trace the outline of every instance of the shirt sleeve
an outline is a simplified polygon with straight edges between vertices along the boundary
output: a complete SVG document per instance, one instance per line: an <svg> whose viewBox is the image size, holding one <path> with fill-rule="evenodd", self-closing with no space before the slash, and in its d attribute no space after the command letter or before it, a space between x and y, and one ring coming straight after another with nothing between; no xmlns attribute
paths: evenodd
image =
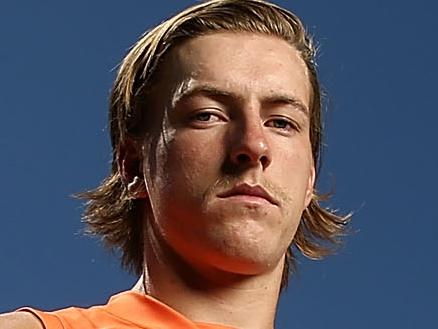
<svg viewBox="0 0 438 329"><path fill-rule="evenodd" d="M51 312L45 312L41 311L31 308L25 307L27 308L21 308L16 311L17 312L28 312L32 314L37 318L39 319L45 329L66 329L63 325L61 320L56 315Z"/></svg>

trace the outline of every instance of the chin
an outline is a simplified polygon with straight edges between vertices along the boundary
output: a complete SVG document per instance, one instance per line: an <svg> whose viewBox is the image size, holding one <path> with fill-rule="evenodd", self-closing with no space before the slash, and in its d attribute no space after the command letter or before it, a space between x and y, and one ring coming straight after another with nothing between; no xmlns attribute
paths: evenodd
<svg viewBox="0 0 438 329"><path fill-rule="evenodd" d="M255 219L251 216L239 214L239 216L227 216L226 219L210 217L210 223L204 232L204 235L199 239L199 234L197 241L192 241L192 248L196 244L196 248L198 255L211 266L228 272L249 275L254 275L273 270L280 264L283 265L284 256L293 238L295 231L295 225L290 222L286 226L283 218L278 218L278 216L267 216Z"/></svg>
<svg viewBox="0 0 438 329"><path fill-rule="evenodd" d="M241 275L248 276L256 276L265 274L270 273L280 267L283 268L283 263L284 255L278 259L265 259L245 257L228 257L221 262L214 264L216 268L224 272Z"/></svg>
<svg viewBox="0 0 438 329"><path fill-rule="evenodd" d="M272 271L280 265L283 266L283 260L289 244L277 242L274 246L273 241L276 239L266 240L245 240L247 239L232 240L222 239L221 244L214 249L208 260L213 267L226 272L244 275L258 275Z"/></svg>

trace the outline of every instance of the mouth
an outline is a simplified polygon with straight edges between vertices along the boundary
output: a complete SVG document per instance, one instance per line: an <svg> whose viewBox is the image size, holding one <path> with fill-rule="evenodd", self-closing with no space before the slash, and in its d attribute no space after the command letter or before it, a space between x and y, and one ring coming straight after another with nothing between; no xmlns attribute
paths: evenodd
<svg viewBox="0 0 438 329"><path fill-rule="evenodd" d="M236 198L244 201L267 202L273 205L278 206L278 201L260 185L251 185L244 183L236 186L226 191L219 194L218 195L219 198Z"/></svg>

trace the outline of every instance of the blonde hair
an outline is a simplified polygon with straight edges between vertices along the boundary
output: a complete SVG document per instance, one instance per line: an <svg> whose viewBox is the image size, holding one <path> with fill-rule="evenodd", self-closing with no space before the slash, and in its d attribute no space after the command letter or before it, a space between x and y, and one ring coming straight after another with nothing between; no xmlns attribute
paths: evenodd
<svg viewBox="0 0 438 329"><path fill-rule="evenodd" d="M147 102L147 92L154 84L154 80L165 55L177 44L198 36L219 31L244 32L271 35L285 40L296 48L306 64L312 89L312 100L309 108L311 117L310 136L315 167L319 170L322 128L321 117L321 93L314 60L315 56L315 48L298 17L292 13L271 3L260 0L212 0L192 6L162 23L143 35L128 53L121 64L112 90L110 104L110 130L113 152L112 173L95 189L79 195L88 200L84 214L89 232L100 236L107 247L121 251L122 265L140 275L143 269L143 221L139 220L140 212L140 201L129 198L127 188L123 182L117 163L118 151L127 138L140 138L142 134L147 134L145 127L152 121ZM304 212L296 234L287 252L282 283L282 288L287 284L289 273L295 266L292 250L294 246L310 259L319 259L332 252L339 243L349 216L340 216L331 211L320 206L321 197L315 194L310 204Z"/></svg>

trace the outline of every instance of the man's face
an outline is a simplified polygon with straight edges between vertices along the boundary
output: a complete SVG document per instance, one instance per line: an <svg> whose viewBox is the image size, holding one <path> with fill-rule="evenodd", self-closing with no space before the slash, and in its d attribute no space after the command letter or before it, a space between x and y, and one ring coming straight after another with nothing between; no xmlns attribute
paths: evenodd
<svg viewBox="0 0 438 329"><path fill-rule="evenodd" d="M161 131L152 150L148 147L149 141L143 144L145 181L154 217L150 218L156 240L170 248L192 266L245 274L258 274L272 269L280 263L294 236L303 211L310 201L315 177L309 137L309 103L311 92L306 67L295 48L278 38L249 33L211 33L185 42L171 51L162 66L158 83L153 93L155 111L164 111Z"/></svg>

